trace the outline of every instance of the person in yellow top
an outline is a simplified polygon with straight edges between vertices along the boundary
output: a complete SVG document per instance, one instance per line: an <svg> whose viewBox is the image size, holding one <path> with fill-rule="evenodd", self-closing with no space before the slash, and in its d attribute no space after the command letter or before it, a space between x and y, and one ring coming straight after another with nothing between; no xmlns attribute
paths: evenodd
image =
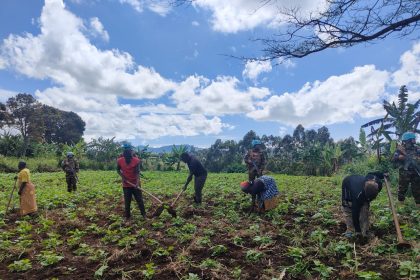
<svg viewBox="0 0 420 280"><path fill-rule="evenodd" d="M32 214L37 212L37 208L35 192L35 187L32 183L30 179L30 172L28 168L26 168L26 162L20 160L18 167L19 172L17 176L17 185L19 189L18 193L20 197L20 215L23 216L28 214Z"/></svg>

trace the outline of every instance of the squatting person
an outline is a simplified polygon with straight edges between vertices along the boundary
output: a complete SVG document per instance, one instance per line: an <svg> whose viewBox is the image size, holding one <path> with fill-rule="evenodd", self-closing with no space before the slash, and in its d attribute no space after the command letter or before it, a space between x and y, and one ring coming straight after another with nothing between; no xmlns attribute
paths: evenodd
<svg viewBox="0 0 420 280"><path fill-rule="evenodd" d="M276 184L275 180L271 176L264 175L252 181L245 181L240 184L242 191L251 195L252 197L252 203L251 212L256 207L257 212L263 212L274 208L278 205L278 201L279 191Z"/></svg>

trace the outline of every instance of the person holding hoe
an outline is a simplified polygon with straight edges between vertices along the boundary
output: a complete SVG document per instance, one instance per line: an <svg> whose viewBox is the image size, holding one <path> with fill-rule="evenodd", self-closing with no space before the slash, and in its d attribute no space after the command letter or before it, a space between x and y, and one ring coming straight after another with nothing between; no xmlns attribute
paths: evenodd
<svg viewBox="0 0 420 280"><path fill-rule="evenodd" d="M180 159L185 163L186 163L189 169L189 175L183 188L183 191L185 191L193 176L194 176L194 187L195 193L193 199L196 204L201 204L202 200L202 190L204 186L207 176L207 170L203 166L200 161L189 153L185 152L181 154Z"/></svg>
<svg viewBox="0 0 420 280"><path fill-rule="evenodd" d="M124 196L125 212L125 218L128 223L131 217L131 204L132 196L134 196L140 210L142 216L146 219L146 213L143 200L142 193L140 189L140 164L141 160L137 157L134 156L132 146L129 144L123 144L123 155L117 159L117 173L121 176Z"/></svg>
<svg viewBox="0 0 420 280"><path fill-rule="evenodd" d="M17 182L17 187L19 188L18 193L20 197L20 216L29 215L34 215L37 211L37 206L35 192L35 187L32 183L30 179L30 172L28 168L26 168L26 162L21 160L18 164L18 168L19 172L16 178Z"/></svg>
<svg viewBox="0 0 420 280"><path fill-rule="evenodd" d="M342 182L342 210L347 229L343 236L350 238L354 236L359 237L357 236L369 237L369 212L370 202L375 199L382 188L382 181L387 174L379 172L373 172L366 175L367 176L355 175L351 175L344 178Z"/></svg>

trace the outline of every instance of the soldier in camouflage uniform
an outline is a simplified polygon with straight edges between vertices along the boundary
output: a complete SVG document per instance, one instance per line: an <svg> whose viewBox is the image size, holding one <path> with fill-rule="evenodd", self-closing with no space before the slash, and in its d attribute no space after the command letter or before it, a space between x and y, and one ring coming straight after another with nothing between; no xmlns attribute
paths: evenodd
<svg viewBox="0 0 420 280"><path fill-rule="evenodd" d="M417 207L420 207L420 169L419 171L420 163L420 147L416 143L416 138L415 133L411 132L407 132L402 135L402 145L398 147L394 155L393 161L400 164L399 173L398 196L398 200L402 202L405 200L405 195L411 182L411 188Z"/></svg>
<svg viewBox="0 0 420 280"><path fill-rule="evenodd" d="M252 140L252 147L245 156L244 158L244 162L246 163L248 169L248 173L249 181L251 182L256 178L261 176L266 164L266 160L264 154L262 150L262 142L259 140L254 139L256 140Z"/></svg>
<svg viewBox="0 0 420 280"><path fill-rule="evenodd" d="M76 191L77 187L77 174L79 171L79 163L74 158L74 154L71 152L67 152L67 158L63 160L62 165L61 165L66 174L66 179L68 192Z"/></svg>

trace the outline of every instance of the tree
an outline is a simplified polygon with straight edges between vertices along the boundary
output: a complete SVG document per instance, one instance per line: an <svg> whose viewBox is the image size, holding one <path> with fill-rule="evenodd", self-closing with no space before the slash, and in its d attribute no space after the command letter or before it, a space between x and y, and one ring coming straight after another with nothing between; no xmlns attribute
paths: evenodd
<svg viewBox="0 0 420 280"><path fill-rule="evenodd" d="M357 146L356 142L353 137L348 137L350 138L344 139L345 140L339 142L341 153L341 157L345 163L349 163L354 161L352 160L359 158L360 156L359 150Z"/></svg>
<svg viewBox="0 0 420 280"><path fill-rule="evenodd" d="M176 171L179 171L180 169L181 155L186 152L188 151L188 147L185 145L177 145L179 146L173 145L171 152L171 154L174 159L174 163L176 163L177 164Z"/></svg>
<svg viewBox="0 0 420 280"><path fill-rule="evenodd" d="M331 48L347 48L361 43L379 41L394 33L398 33L401 38L415 33L418 28L420 20L420 11L417 0L327 0L326 9L317 13L313 13L308 16L302 15L301 10L295 8L289 9L283 9L279 12L286 18L287 28L272 38L259 39L264 44L263 52L268 59L286 58L299 58ZM265 2L272 2L271 0Z"/></svg>
<svg viewBox="0 0 420 280"><path fill-rule="evenodd" d="M261 6L270 5L278 9L279 17L282 22L279 32L270 38L262 38L254 40L262 43L263 58L253 58L257 60L267 60L295 58L299 58L331 48L347 48L362 43L379 41L394 33L402 37L411 35L418 36L417 32L420 20L419 0L326 0L325 5L310 14L304 12L295 5L291 8L287 8L277 0L261 0ZM194 2L196 0L170 0L177 5Z"/></svg>
<svg viewBox="0 0 420 280"><path fill-rule="evenodd" d="M73 144L78 142L82 139L83 133L85 129L85 123L76 113L63 111L53 107L44 105L42 107L42 112L44 124L45 125L44 138L47 143L54 143Z"/></svg>
<svg viewBox="0 0 420 280"><path fill-rule="evenodd" d="M371 127L371 133L367 136L373 139L373 148L375 148L377 152L377 157L380 162L381 156L381 150L385 144L383 141L385 137L389 142L393 141L393 136L399 140L404 132L411 131L418 133L420 133L418 127L420 120L420 111L418 110L420 105L420 100L417 100L414 104L408 103L408 91L406 87L401 85L398 96L398 105L394 102L390 103L384 99L383 106L386 112L385 117L374 120L362 125L361 128ZM375 128L376 125L380 125L379 126Z"/></svg>
<svg viewBox="0 0 420 280"><path fill-rule="evenodd" d="M240 140L238 144L239 146L240 152L245 153L246 153L247 150L251 148L251 146L252 140L257 139L259 139L256 134L253 130L251 130L245 134L242 140Z"/></svg>
<svg viewBox="0 0 420 280"><path fill-rule="evenodd" d="M100 137L97 139L92 139L86 146L86 154L88 158L99 162L103 162L110 163L116 160L121 151L121 144L115 141L115 137L109 139L107 138Z"/></svg>
<svg viewBox="0 0 420 280"><path fill-rule="evenodd" d="M7 125L16 128L20 133L23 139L23 145L21 151L20 156L25 156L29 145L30 140L41 140L43 135L44 128L44 124L42 118L41 105L32 95L24 93L19 93L16 97L12 97L8 99L6 103Z"/></svg>

